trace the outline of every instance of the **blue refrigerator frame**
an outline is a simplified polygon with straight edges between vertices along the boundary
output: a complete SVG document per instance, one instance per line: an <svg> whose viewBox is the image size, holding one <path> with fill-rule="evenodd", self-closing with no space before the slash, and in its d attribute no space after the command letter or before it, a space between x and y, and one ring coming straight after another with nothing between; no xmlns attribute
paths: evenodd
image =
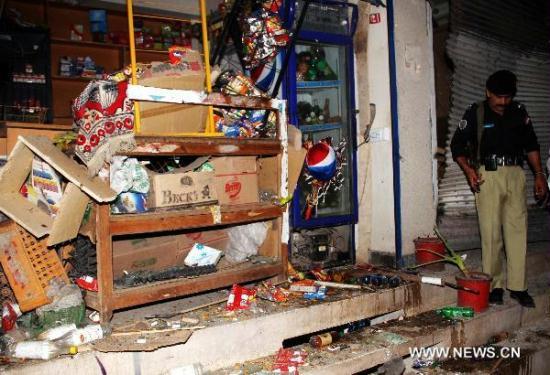
<svg viewBox="0 0 550 375"><path fill-rule="evenodd" d="M351 22L348 35L335 34L305 30L300 30L296 37L298 42L331 44L345 47L346 51L347 88L348 132L347 146L350 150L347 162L351 165L350 172L351 182L350 186L351 208L349 213L345 215L336 215L309 219L305 220L302 216L302 209L300 202L301 189L298 185L293 196L291 215L292 229L308 229L356 224L358 219L357 179L356 140L356 118L354 72L354 60L353 37L357 24L357 17L358 11L356 5L343 2L318 0L309 2L312 4L325 5L344 6L352 8ZM282 86L283 98L287 100L289 113L289 123L298 126L297 99L296 64L296 52L292 49L286 76ZM284 16L287 28L291 28L295 18L295 2L291 0L286 2L285 12ZM355 247L354 233L351 229L351 246Z"/></svg>

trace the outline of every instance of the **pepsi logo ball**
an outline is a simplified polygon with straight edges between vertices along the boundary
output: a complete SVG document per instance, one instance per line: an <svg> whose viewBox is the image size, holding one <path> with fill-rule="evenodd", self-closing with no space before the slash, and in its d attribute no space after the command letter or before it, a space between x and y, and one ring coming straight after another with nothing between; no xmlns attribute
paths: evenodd
<svg viewBox="0 0 550 375"><path fill-rule="evenodd" d="M336 155L333 148L325 143L319 142L313 146L307 151L306 158L306 165L310 174L316 179L324 181L330 180L334 175L336 171Z"/></svg>

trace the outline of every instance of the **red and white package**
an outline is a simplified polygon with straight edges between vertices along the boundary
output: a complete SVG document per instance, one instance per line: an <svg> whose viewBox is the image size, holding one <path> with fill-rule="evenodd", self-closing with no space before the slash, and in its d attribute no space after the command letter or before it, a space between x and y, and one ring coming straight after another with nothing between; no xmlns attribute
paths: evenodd
<svg viewBox="0 0 550 375"><path fill-rule="evenodd" d="M252 289L245 288L239 285L234 284L229 295L226 306L226 310L232 311L240 309L248 309L251 303L255 298L256 294L256 290Z"/></svg>
<svg viewBox="0 0 550 375"><path fill-rule="evenodd" d="M281 348L278 352L272 367L272 372L281 372L293 374L298 374L298 366L304 365L308 354L305 350L301 350L289 349Z"/></svg>
<svg viewBox="0 0 550 375"><path fill-rule="evenodd" d="M91 276L85 275L87 276L82 276L76 279L75 281L78 287L85 290L96 292L98 291L98 284L97 279Z"/></svg>
<svg viewBox="0 0 550 375"><path fill-rule="evenodd" d="M14 328L17 318L22 315L22 313L18 305L18 304L10 302L11 301L7 301L3 303L2 312L2 328L5 332L9 331Z"/></svg>

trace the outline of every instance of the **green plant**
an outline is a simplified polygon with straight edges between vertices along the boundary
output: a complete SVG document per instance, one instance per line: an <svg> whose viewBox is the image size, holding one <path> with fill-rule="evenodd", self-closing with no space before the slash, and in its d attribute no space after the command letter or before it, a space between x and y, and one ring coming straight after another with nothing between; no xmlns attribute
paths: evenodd
<svg viewBox="0 0 550 375"><path fill-rule="evenodd" d="M442 234L438 230L437 226L434 226L434 231L437 236L443 243L445 248L449 255L444 255L428 249L420 250L428 252L441 258L441 259L417 265L409 268L412 269L436 263L445 262L451 263L456 265L463 274L467 277L469 277L469 272L465 264L463 259L460 255L456 254L454 250L450 247L448 243Z"/></svg>

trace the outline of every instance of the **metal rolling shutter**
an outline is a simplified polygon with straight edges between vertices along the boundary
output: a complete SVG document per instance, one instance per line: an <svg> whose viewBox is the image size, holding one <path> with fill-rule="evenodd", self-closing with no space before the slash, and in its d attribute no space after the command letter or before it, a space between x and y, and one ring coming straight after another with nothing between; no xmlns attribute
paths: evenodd
<svg viewBox="0 0 550 375"><path fill-rule="evenodd" d="M550 145L550 57L548 49L548 32L544 24L545 4L539 1L533 1L522 7L516 1L451 0L451 33L447 42L447 52L454 65L451 90L451 104L449 116L449 129L446 148L446 157L447 165L444 176L439 184L439 220L447 233L470 237L462 240L461 247L471 247L478 243L477 235L477 225L474 198L458 165L453 162L449 148L450 140L467 106L484 98L485 80L493 72L499 69L508 69L516 73L518 80L518 94L516 99L525 104L532 119L541 148L541 154L544 166ZM533 176L527 172L527 196L529 209L530 231L530 239L548 238L548 213L536 207L533 197Z"/></svg>

